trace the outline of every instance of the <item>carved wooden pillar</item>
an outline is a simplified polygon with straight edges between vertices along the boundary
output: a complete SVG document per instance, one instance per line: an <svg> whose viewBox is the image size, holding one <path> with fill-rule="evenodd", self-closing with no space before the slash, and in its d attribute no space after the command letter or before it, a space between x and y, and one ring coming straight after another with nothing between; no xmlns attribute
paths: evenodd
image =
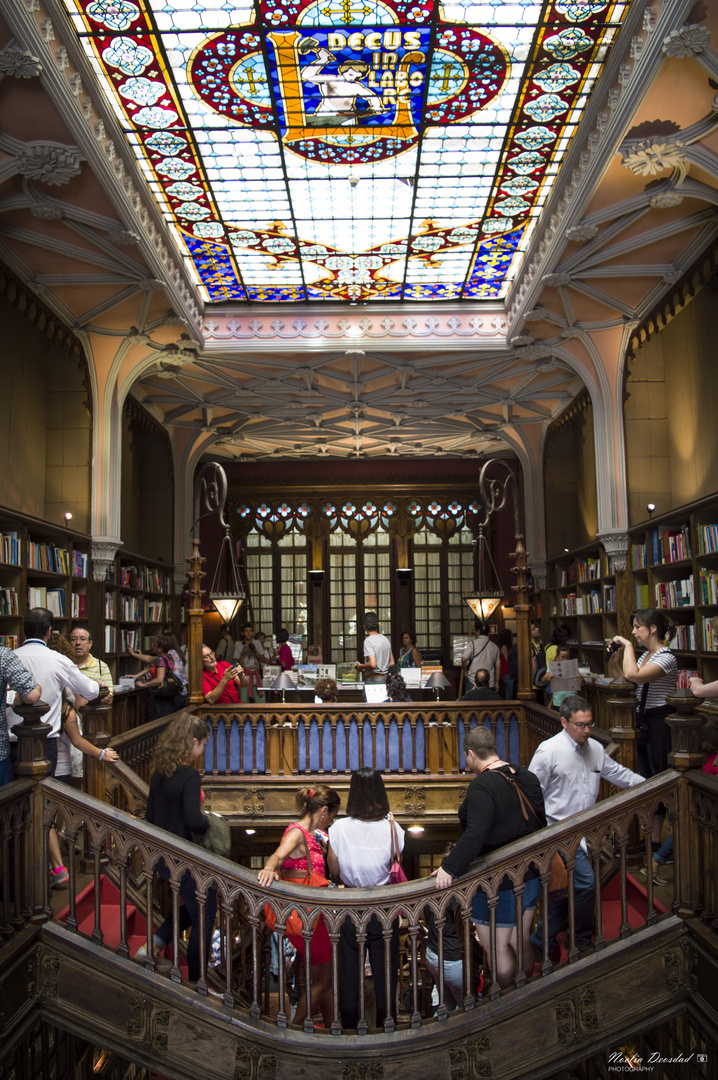
<svg viewBox="0 0 718 1080"><path fill-rule="evenodd" d="M40 787L36 786L30 827L23 833L22 858L19 862L22 904L22 918L37 923L44 923L49 917L49 899L46 904L48 868L47 838L43 828L42 813L42 795ZM23 718L23 722L12 729L18 740L17 778L39 781L50 774L51 765L46 755L46 740L51 728L41 720L50 708L43 700L30 705L18 702L13 707L14 711ZM16 858L16 872L19 863Z"/></svg>
<svg viewBox="0 0 718 1080"><path fill-rule="evenodd" d="M529 601L527 578L527 553L525 549L523 536L517 532L515 539L515 550L510 556L516 561L511 571L516 575L516 583L513 587L516 597L514 608L517 626L518 682L517 696L519 700L534 700L535 696L533 685L531 654L532 656L530 629L532 607Z"/></svg>
<svg viewBox="0 0 718 1080"><path fill-rule="evenodd" d="M681 917L691 917L699 913L702 908L704 883L701 879L701 846L703 842L702 832L692 812L691 799L691 788L686 779L682 777L678 790L678 813L674 822L674 909ZM666 697L666 702L677 711L665 720L671 729L672 749L668 756L668 765L684 773L691 769L701 768L708 758L702 749L702 726L705 718L696 711L696 707L702 702L688 690L682 689Z"/></svg>
<svg viewBox="0 0 718 1080"><path fill-rule="evenodd" d="M599 694L607 696L606 705L611 724L610 733L619 747L618 759L621 764L638 773L637 745L640 733L636 725L636 684L623 680L615 680L609 684L598 684L597 689Z"/></svg>
<svg viewBox="0 0 718 1080"><path fill-rule="evenodd" d="M106 693L78 708L82 721L82 729L86 739L101 750L109 744L111 733L112 699ZM105 802L105 769L104 762L98 758L85 756L83 772L83 791L102 802Z"/></svg>
<svg viewBox="0 0 718 1080"><path fill-rule="evenodd" d="M206 576L201 567L207 560L199 554L199 541L196 537L193 541L192 554L187 561L190 567L189 576L188 649L188 704L200 704L203 700L202 681L203 610L201 601L202 595L201 581Z"/></svg>

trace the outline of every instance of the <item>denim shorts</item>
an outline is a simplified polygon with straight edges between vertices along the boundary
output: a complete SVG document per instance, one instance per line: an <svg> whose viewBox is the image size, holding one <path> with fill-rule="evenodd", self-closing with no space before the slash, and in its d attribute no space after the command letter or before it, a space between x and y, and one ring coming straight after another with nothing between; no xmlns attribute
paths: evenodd
<svg viewBox="0 0 718 1080"><path fill-rule="evenodd" d="M496 928L513 928L516 924L516 904L513 889L507 889L498 891L498 904L496 908ZM480 925L490 926L489 908L487 897L484 891L479 889L473 898L472 907L472 921ZM540 878L538 876L525 882L523 896L523 908L524 912L535 909L540 898L541 892Z"/></svg>

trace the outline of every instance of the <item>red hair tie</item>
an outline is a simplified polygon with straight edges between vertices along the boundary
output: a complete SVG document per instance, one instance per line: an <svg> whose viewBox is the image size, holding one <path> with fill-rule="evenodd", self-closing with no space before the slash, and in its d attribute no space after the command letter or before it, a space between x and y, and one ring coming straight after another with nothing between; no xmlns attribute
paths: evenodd
<svg viewBox="0 0 718 1080"><path fill-rule="evenodd" d="M311 799L314 795L314 789L309 789L309 796Z"/></svg>

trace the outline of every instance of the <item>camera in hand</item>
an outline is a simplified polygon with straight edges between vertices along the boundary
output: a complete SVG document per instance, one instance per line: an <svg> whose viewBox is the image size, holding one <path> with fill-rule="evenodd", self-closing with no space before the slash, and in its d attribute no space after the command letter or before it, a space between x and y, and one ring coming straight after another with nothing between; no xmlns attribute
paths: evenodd
<svg viewBox="0 0 718 1080"><path fill-rule="evenodd" d="M622 648L622 643L615 641L611 641L608 646L606 652L606 657L608 660L617 652Z"/></svg>

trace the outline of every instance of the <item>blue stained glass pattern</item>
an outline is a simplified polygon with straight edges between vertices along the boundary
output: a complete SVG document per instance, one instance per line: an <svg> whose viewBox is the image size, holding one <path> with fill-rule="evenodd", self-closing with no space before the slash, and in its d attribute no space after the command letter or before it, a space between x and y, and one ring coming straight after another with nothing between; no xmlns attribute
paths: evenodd
<svg viewBox="0 0 718 1080"><path fill-rule="evenodd" d="M103 73L102 89L132 140L132 147L199 278L206 301L304 302L456 300L505 297L562 160L591 85L596 81L627 7L617 0L521 0L510 6L491 0L479 7L463 0L442 8L427 0L174 0L63 0L93 68Z"/></svg>

